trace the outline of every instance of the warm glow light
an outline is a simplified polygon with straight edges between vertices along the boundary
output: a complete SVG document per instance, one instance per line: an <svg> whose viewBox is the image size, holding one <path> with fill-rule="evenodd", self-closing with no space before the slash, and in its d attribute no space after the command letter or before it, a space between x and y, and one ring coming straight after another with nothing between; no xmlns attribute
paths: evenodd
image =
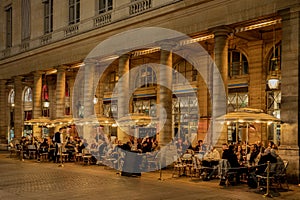
<svg viewBox="0 0 300 200"><path fill-rule="evenodd" d="M98 99L96 95L95 94L93 101L94 104L97 104L98 103Z"/></svg>
<svg viewBox="0 0 300 200"><path fill-rule="evenodd" d="M240 32L247 31L260 28L269 26L274 25L281 22L281 19L274 19L276 20L267 21L251 25L244 27L239 27L235 29L236 34L237 33Z"/></svg>
<svg viewBox="0 0 300 200"><path fill-rule="evenodd" d="M160 51L161 48L159 47L155 47L153 48L152 48L144 50L138 50L133 52L133 55L134 57L148 54L153 53L159 51Z"/></svg>
<svg viewBox="0 0 300 200"><path fill-rule="evenodd" d="M43 107L45 108L49 108L50 104L50 102L46 100L46 101L43 102Z"/></svg>
<svg viewBox="0 0 300 200"><path fill-rule="evenodd" d="M180 44L181 46L189 44L198 42L210 39L213 39L214 38L214 34L210 34L210 35L201 36L199 37L187 40L184 40L180 41Z"/></svg>
<svg viewBox="0 0 300 200"><path fill-rule="evenodd" d="M268 80L268 85L270 89L278 89L279 84L279 80L276 78L272 78Z"/></svg>

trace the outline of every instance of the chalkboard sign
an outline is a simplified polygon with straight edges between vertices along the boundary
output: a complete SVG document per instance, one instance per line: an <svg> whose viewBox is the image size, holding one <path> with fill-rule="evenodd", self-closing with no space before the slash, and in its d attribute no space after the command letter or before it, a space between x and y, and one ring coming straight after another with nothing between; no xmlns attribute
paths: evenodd
<svg viewBox="0 0 300 200"><path fill-rule="evenodd" d="M156 137L156 128L139 128L139 138L143 138L147 136L150 137Z"/></svg>

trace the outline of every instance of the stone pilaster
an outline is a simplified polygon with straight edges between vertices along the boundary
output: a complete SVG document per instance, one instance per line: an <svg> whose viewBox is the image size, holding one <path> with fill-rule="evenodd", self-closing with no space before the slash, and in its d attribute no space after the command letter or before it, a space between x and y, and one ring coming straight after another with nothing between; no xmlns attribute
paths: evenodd
<svg viewBox="0 0 300 200"><path fill-rule="evenodd" d="M8 96L6 90L6 80L0 80L0 111L1 109L0 116L1 120L0 121L0 138L8 138L8 125L7 121L8 117L8 108L7 104L8 100Z"/></svg>
<svg viewBox="0 0 300 200"><path fill-rule="evenodd" d="M248 90L249 100L250 104L249 107L254 108L265 110L266 109L265 104L266 106L266 71L261 69L263 69L263 45L264 45L262 40L257 41L249 42L248 43L248 55L250 59L248 60L249 64L249 85ZM259 126L261 127L256 129L260 130L260 134L259 132L259 138L252 136L249 137L249 142L250 144L255 142L259 140L263 142L266 147L268 139L267 135L266 124L258 124L255 126Z"/></svg>
<svg viewBox="0 0 300 200"><path fill-rule="evenodd" d="M23 116L23 103L22 99L23 94L22 77L18 76L16 77L14 77L14 81L15 97L14 117L14 124L15 136L16 138L20 138L23 134L22 132L23 132L24 121Z"/></svg>
<svg viewBox="0 0 300 200"><path fill-rule="evenodd" d="M221 26L223 27L218 27L213 30L214 36L214 61L216 66L211 70L212 78L210 79L212 82L210 87L212 87L212 92L211 96L212 100L212 115L213 121L210 128L211 139L210 143L219 146L223 143L227 142L227 131L225 126L221 127L222 125L218 122L215 121L216 118L225 114L227 107L227 90L228 68L228 36L231 30L225 26ZM219 94L224 94L225 89L225 96Z"/></svg>
<svg viewBox="0 0 300 200"><path fill-rule="evenodd" d="M70 92L69 96L70 94L69 104L70 102L70 114L72 117L73 113L73 97L74 83L75 81L73 77L71 77L68 82Z"/></svg>
<svg viewBox="0 0 300 200"><path fill-rule="evenodd" d="M299 86L299 63L300 59L299 55L300 39L300 14L299 10L295 12L291 12L292 8L278 12L282 15L282 36L281 75L281 119L283 122L281 136L281 144L279 148L279 153L282 158L289 161L289 165L287 173L290 177L290 181L294 183L299 183L299 173L300 169L299 164Z"/></svg>
<svg viewBox="0 0 300 200"><path fill-rule="evenodd" d="M42 107L41 103L42 91L42 72L37 71L37 72L34 73L34 79L33 96L33 118L35 119L41 117L42 113L41 107Z"/></svg>
<svg viewBox="0 0 300 200"><path fill-rule="evenodd" d="M66 79L66 75L65 68L63 67L59 67L57 70L56 90L56 118L61 118L65 116L65 97Z"/></svg>
<svg viewBox="0 0 300 200"><path fill-rule="evenodd" d="M118 93L118 118L121 118L125 116L129 113L129 72L130 54L125 54L119 57L119 76L118 89L117 87ZM127 135L129 132L128 128L130 127L125 127L123 126L122 128L118 127L117 133L118 139L122 141L122 142L126 142L128 139L128 135Z"/></svg>

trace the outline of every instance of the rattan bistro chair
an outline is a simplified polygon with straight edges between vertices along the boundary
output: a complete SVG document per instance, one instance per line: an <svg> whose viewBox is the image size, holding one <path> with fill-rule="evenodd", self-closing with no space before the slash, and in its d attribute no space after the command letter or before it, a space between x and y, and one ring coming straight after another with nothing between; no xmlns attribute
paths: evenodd
<svg viewBox="0 0 300 200"><path fill-rule="evenodd" d="M89 151L88 149L83 149L82 152L82 159L83 165L88 164L86 165L90 165L92 161L92 155Z"/></svg>
<svg viewBox="0 0 300 200"><path fill-rule="evenodd" d="M289 187L287 179L287 173L286 173L288 165L289 165L289 161L285 160L282 162L284 163L284 167L281 169L279 169L278 168L277 173L275 173L273 177L274 177L274 184L275 184L281 189L286 189L283 186L285 183L286 187L287 190L289 190Z"/></svg>
<svg viewBox="0 0 300 200"><path fill-rule="evenodd" d="M179 177L183 174L185 166L184 164L179 156L174 156L174 160L175 160L173 164L173 171L172 176L173 178L176 174L178 178Z"/></svg>

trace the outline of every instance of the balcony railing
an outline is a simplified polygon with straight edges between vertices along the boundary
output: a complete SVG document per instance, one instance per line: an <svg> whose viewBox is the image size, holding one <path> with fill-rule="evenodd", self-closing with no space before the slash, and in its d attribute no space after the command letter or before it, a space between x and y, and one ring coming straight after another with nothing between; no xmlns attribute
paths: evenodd
<svg viewBox="0 0 300 200"><path fill-rule="evenodd" d="M67 27L64 31L64 36L67 37L77 34L79 29L79 25L77 24L73 25L71 25Z"/></svg>
<svg viewBox="0 0 300 200"><path fill-rule="evenodd" d="M21 44L20 45L20 51L23 52L28 50L29 49L30 41L28 40L24 41L23 40Z"/></svg>
<svg viewBox="0 0 300 200"><path fill-rule="evenodd" d="M52 38L52 34L51 33L46 35L45 35L41 37L40 38L40 43L41 45L45 45L51 42Z"/></svg>
<svg viewBox="0 0 300 200"><path fill-rule="evenodd" d="M135 0L137 1L132 1L129 8L129 14L132 15L140 13L150 9L151 7L152 9L152 0Z"/></svg>
<svg viewBox="0 0 300 200"><path fill-rule="evenodd" d="M94 18L94 27L100 27L105 25L111 23L112 19L111 12L107 13L105 13L98 16Z"/></svg>

